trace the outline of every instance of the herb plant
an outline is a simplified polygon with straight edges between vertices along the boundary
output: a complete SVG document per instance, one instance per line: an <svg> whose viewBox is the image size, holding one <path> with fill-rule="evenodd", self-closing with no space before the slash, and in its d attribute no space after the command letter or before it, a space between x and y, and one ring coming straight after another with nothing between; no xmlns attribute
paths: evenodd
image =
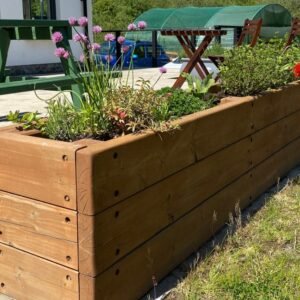
<svg viewBox="0 0 300 300"><path fill-rule="evenodd" d="M285 67L290 64L292 66L299 60L300 54L300 49L297 47L291 47L285 51L284 48L284 41L277 39L273 39L267 43L263 42L258 43L255 47L241 46L235 48L225 53L225 60L223 64L220 68L220 78L222 83L222 87L226 94L238 96L253 95L272 88L276 88L285 85L289 82L293 81L294 77L292 71L292 67Z"/></svg>

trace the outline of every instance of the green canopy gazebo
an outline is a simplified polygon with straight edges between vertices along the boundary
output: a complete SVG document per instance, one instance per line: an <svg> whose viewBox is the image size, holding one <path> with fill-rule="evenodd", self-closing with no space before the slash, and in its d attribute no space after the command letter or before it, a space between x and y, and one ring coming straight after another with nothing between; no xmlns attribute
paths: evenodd
<svg viewBox="0 0 300 300"><path fill-rule="evenodd" d="M255 20L256 19L263 18L263 25L261 33L261 38L268 39L276 35L282 37L285 33L289 31L292 17L289 11L284 7L278 4L268 4L267 5L245 6L210 7L193 7L171 8L164 9L160 8L150 9L139 16L135 21L136 22L143 20L147 22L149 30L174 29L212 28L225 26L228 30L228 34L222 41L223 46L231 46L234 42L233 28L242 27L245 19ZM165 48L169 50L178 50L178 45L177 40L160 36L158 31L158 42ZM152 40L151 32L130 32L126 34L126 38L137 40Z"/></svg>

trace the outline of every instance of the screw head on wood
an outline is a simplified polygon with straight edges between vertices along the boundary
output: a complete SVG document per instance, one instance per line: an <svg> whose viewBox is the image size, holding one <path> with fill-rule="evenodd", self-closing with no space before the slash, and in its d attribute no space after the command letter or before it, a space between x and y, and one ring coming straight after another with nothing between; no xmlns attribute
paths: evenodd
<svg viewBox="0 0 300 300"><path fill-rule="evenodd" d="M69 200L70 202L70 196L66 195L64 196L64 200L68 202Z"/></svg>

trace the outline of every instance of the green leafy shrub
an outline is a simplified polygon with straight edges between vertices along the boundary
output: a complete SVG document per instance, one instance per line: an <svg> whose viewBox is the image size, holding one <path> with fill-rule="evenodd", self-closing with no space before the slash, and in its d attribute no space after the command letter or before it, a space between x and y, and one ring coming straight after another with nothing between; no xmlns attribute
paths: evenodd
<svg viewBox="0 0 300 300"><path fill-rule="evenodd" d="M269 89L283 86L294 80L293 73L290 68L286 67L287 65L296 63L300 57L300 50L296 47L292 47L285 51L284 50L284 41L275 39L267 43L261 42L252 48L248 46L240 46L226 52L225 57L225 61L220 68L220 76L223 88L226 93L230 95L241 96L256 94Z"/></svg>

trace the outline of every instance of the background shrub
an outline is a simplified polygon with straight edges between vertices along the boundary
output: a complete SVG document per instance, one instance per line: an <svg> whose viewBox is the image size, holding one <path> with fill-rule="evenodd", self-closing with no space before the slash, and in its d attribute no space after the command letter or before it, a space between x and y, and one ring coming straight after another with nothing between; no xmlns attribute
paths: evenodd
<svg viewBox="0 0 300 300"><path fill-rule="evenodd" d="M300 50L296 47L291 47L286 51L284 51L284 41L277 39L266 43L261 42L252 48L248 46L249 45L237 47L225 53L225 61L220 70L220 77L222 82L222 86L226 94L238 96L252 95L259 93L268 89L282 86L294 80L293 73L290 66L300 60Z"/></svg>

